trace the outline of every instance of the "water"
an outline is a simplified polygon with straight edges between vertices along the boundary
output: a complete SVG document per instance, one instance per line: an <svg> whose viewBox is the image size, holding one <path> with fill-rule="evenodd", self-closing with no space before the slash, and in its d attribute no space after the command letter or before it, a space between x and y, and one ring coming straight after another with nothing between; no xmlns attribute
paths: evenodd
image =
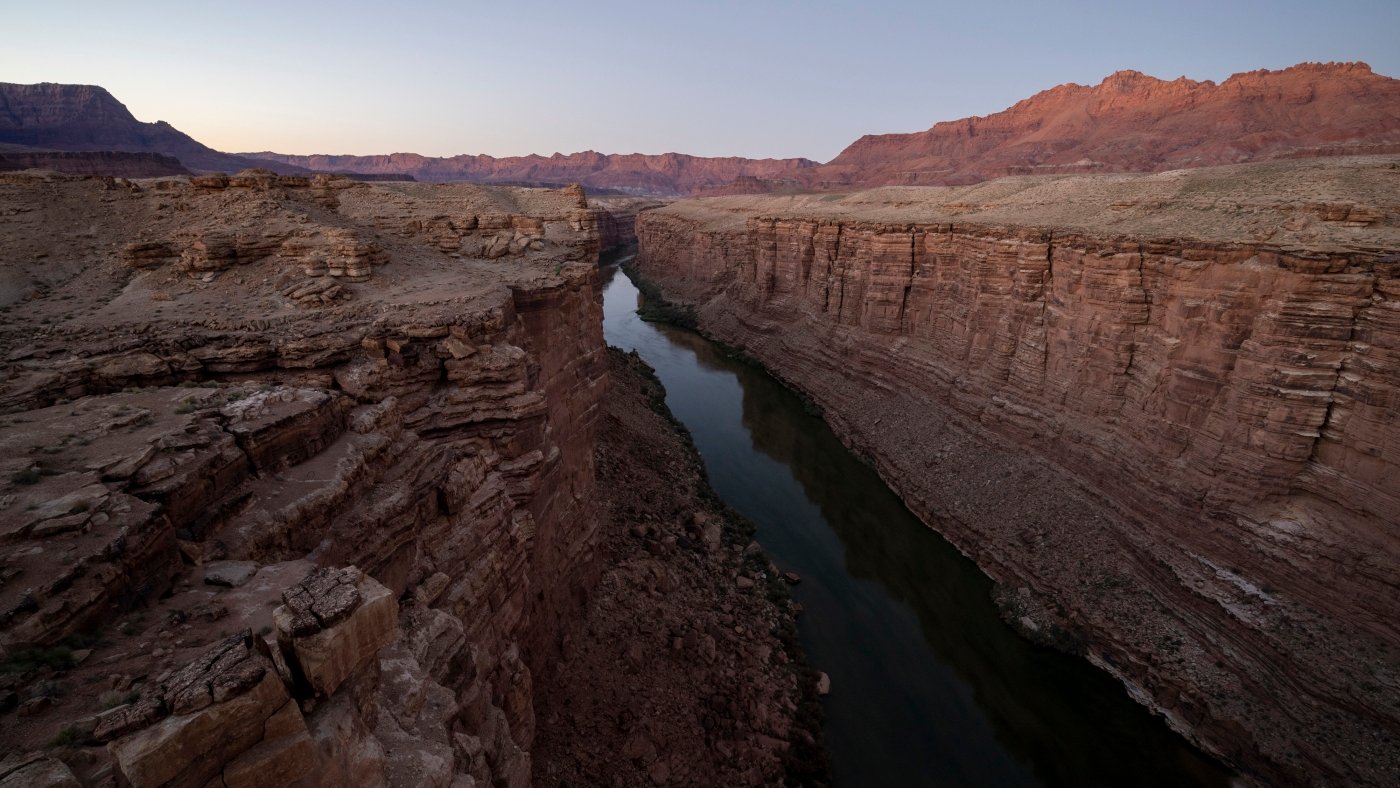
<svg viewBox="0 0 1400 788"><path fill-rule="evenodd" d="M665 384L669 408L690 431L717 493L757 526L757 539L779 567L802 575L793 593L805 610L799 621L800 642L813 666L832 677L832 693L824 699L825 733L835 786L1165 786L1229 784L1229 776L1126 695L1120 684L1082 660L1032 645L1003 624L990 598L991 581L949 544L912 515L874 472L855 459L821 420L805 412L799 399L760 369L722 356L714 345L692 332L643 322L635 314L640 295L626 275L611 264L604 267L604 333L609 344L638 352Z"/></svg>

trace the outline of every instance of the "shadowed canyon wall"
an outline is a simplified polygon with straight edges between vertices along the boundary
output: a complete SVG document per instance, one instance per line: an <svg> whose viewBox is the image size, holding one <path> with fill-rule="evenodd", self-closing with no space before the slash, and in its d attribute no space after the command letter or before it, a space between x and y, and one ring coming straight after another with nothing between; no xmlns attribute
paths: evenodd
<svg viewBox="0 0 1400 788"><path fill-rule="evenodd" d="M891 188L847 195L687 200L640 215L638 270L672 299L694 308L702 331L743 351L816 402L845 441L867 456L912 508L992 574L1007 619L1035 638L1080 652L1121 678L1133 694L1254 780L1389 784L1400 775L1400 645L1395 591L1400 581L1400 288L1393 157L1301 164L1255 165L1144 177L1012 179L959 189Z"/></svg>

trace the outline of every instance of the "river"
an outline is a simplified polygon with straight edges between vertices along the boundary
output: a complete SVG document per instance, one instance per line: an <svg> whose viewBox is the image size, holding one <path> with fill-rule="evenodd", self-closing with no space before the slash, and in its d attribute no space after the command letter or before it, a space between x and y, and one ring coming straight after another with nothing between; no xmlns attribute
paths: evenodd
<svg viewBox="0 0 1400 788"><path fill-rule="evenodd" d="M975 565L910 513L875 473L852 455L821 419L806 412L800 399L760 369L722 354L714 345L693 332L642 321L636 314L640 293L614 263L603 268L606 342L639 353L665 385L669 409L690 430L717 494L757 526L757 540L781 570L798 572L802 579L792 592L805 611L799 619L800 642L811 664L831 677L833 691L823 700L825 740L836 788L919 786L1144 786L1229 785L1230 774L1129 698L1121 685L1086 661L1031 644L1004 624L990 598L992 583Z"/></svg>

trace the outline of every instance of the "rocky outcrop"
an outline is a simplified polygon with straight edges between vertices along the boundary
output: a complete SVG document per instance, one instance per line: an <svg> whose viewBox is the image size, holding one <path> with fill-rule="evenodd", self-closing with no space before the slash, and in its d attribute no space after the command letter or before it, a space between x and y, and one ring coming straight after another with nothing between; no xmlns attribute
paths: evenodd
<svg viewBox="0 0 1400 788"><path fill-rule="evenodd" d="M815 710L815 676L806 668L796 642L795 609L787 600L778 571L751 543L751 527L718 502L706 482L703 462L683 434L674 429L659 383L638 356L609 348L610 385L597 452L600 501L606 517L598 551L605 557L603 574L559 663L535 680L539 733L533 756L535 785L810 785L827 779L819 742L820 713Z"/></svg>
<svg viewBox="0 0 1400 788"><path fill-rule="evenodd" d="M549 730L550 764L564 764L575 749L597 774L595 739L552 712L600 689L553 680L599 637L581 625L601 582L603 526L629 535L636 509L603 519L596 459L608 378L601 326L598 215L578 186L556 191L405 183L371 185L325 175L303 177L251 172L136 181L23 174L0 177L0 311L0 662L0 744L28 757L0 763L0 775L42 784L222 785L529 786L541 730ZM691 743L685 716L672 737L745 785L779 775L798 688L791 670L765 662L744 681L715 681L704 698L714 736ZM792 614L753 593L730 610L753 644L792 660L771 630ZM671 670L669 684L641 686L632 698L702 712L687 673ZM659 626L651 595L610 594L608 612ZM664 487L649 503L687 524L698 499ZM700 561L655 539L657 573ZM736 561L742 547L729 543L712 560ZM763 707L760 723L742 722L753 703Z"/></svg>
<svg viewBox="0 0 1400 788"><path fill-rule="evenodd" d="M3 688L36 700L27 718L0 717L6 750L35 750L57 735L77 751L68 761L86 782L117 774L133 784L280 784L301 777L317 784L528 784L534 729L532 675L557 657L560 639L598 575L593 446L604 388L595 218L573 193L465 187L375 186L322 177L296 180L255 171L228 178L136 182L115 188L84 179L15 179L0 186L11 276L38 293L7 308L3 492L0 637L7 660L28 660ZM285 293L289 283L335 279L345 295L307 311ZM79 662L70 644L96 630L117 644ZM87 683L112 688L117 708L101 713L91 695L60 691ZM61 217L82 217L82 238L53 233ZM507 247L495 260L462 251L474 243ZM363 271L353 264L358 249L373 250ZM219 641L220 631L264 633ZM456 246L440 230L455 223Z"/></svg>
<svg viewBox="0 0 1400 788"><path fill-rule="evenodd" d="M938 123L923 133L867 135L853 143L829 163L798 174L804 185L832 188L889 184L916 185L968 184L1008 175L1159 171L1278 158L1400 152L1400 81L1375 73L1364 63L1306 63L1277 71L1261 70L1237 74L1219 84L1180 77L1167 82L1135 71L1117 71L1095 86L1061 85L1032 96L999 113Z"/></svg>
<svg viewBox="0 0 1400 788"><path fill-rule="evenodd" d="M163 121L144 123L136 120L125 106L99 86L46 83L32 84L0 83L0 145L36 148L41 151L122 152L154 153L174 158L191 170L232 172L260 165L256 161L210 149ZM101 170L92 174L132 177L122 172ZM283 172L305 171L283 165L274 165ZM113 160L114 165L129 166L125 161ZM105 161L88 159L90 163L101 164Z"/></svg>
<svg viewBox="0 0 1400 788"><path fill-rule="evenodd" d="M693 194L706 189L724 186L743 176L769 179L788 177L818 163L805 159L749 159L738 157L700 157L676 153L658 154L606 154L588 151L578 153L496 158L488 155L461 155L438 158L409 153L368 156L330 155L293 155L270 152L244 153L241 157L320 172L395 173L409 174L419 181L435 182L458 181L562 186L571 182L595 189L609 189L637 195L675 196Z"/></svg>
<svg viewBox="0 0 1400 788"><path fill-rule="evenodd" d="M818 403L843 439L871 460L914 511L971 556L1004 587L999 597L1011 621L1040 638L1081 652L1122 679L1133 695L1256 781L1389 784L1400 776L1400 632L1395 628L1400 498L1400 410L1400 283L1393 156L1199 170L1138 178L1012 179L957 189L883 189L844 197L727 198L678 202L640 216L638 270L669 296L695 309L701 330L748 353Z"/></svg>

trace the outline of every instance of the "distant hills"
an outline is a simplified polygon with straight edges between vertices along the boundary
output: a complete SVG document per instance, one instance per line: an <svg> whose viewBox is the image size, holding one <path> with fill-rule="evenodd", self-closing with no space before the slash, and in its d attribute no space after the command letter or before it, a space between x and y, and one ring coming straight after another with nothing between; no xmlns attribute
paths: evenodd
<svg viewBox="0 0 1400 788"><path fill-rule="evenodd" d="M868 135L856 141L829 163L801 174L804 186L831 188L895 184L918 185L960 185L1013 174L1108 172L1145 172L1226 164L1264 159L1400 151L1400 81L1375 73L1365 63L1327 63L1239 73L1220 83L1179 78L1168 82L1134 71L1118 71L1095 86L1063 84L1032 96L997 114L945 122L919 133Z"/></svg>
<svg viewBox="0 0 1400 788"><path fill-rule="evenodd" d="M686 195L725 186L741 178L775 179L792 178L800 171L817 166L817 162L802 158L780 159L750 159L738 157L700 157L676 153L650 154L605 154L590 151L577 153L498 158L487 155L462 155L438 158L406 153L371 156L323 155L300 156L266 152L239 154L246 157L320 171L391 172L412 174L419 181L468 181L486 183L561 185L577 182L591 188L652 195Z"/></svg>
<svg viewBox="0 0 1400 788"><path fill-rule="evenodd" d="M1095 86L1061 85L1034 95L997 114L943 122L918 133L866 135L825 165L802 158L756 160L737 157L583 153L498 158L481 154L434 158L406 152L371 156L281 154L272 152L231 154L213 150L164 122L143 123L99 86L0 83L0 152L9 155L1 170L25 162L88 173L105 169L133 178L145 167L170 175L172 162L129 156L38 156L53 151L168 155L193 172L232 171L258 166L284 173L331 172L360 174L381 179L410 176L418 180L550 185L578 182L596 190L666 196L802 189L839 189L888 184L921 185L965 184L1012 174L1157 171L1264 159L1400 151L1400 80L1376 74L1364 63L1305 64L1275 71L1258 70L1235 75L1220 83L1179 78L1168 82L1134 71L1118 71Z"/></svg>

